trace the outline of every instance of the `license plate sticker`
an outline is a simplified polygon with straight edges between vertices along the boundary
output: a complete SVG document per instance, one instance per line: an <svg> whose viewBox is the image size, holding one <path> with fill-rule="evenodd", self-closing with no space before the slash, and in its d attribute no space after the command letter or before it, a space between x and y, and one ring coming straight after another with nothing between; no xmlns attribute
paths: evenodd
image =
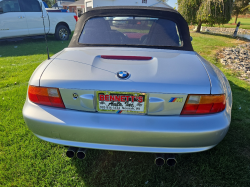
<svg viewBox="0 0 250 187"><path fill-rule="evenodd" d="M103 91L97 91L97 111L100 112L115 113L144 114L146 113L147 98L147 94L143 93L123 92Z"/></svg>

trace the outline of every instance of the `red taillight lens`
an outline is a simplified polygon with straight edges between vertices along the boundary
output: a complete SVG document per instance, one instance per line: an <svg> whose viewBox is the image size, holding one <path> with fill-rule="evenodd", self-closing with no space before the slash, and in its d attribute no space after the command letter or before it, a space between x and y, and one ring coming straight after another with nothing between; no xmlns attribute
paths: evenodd
<svg viewBox="0 0 250 187"><path fill-rule="evenodd" d="M74 17L77 23L78 20L78 17L76 16L74 16Z"/></svg>
<svg viewBox="0 0 250 187"><path fill-rule="evenodd" d="M137 56L123 56L109 55L101 55L101 58L106 59L121 60L150 60L153 58L151 57Z"/></svg>
<svg viewBox="0 0 250 187"><path fill-rule="evenodd" d="M224 110L226 106L226 101L225 94L221 95L189 95L188 97L181 113L181 115L187 115L200 114L204 114L215 113L220 112Z"/></svg>
<svg viewBox="0 0 250 187"><path fill-rule="evenodd" d="M45 105L54 107L65 108L64 104L63 102L58 88L51 88L41 87L29 86L28 91L29 100L37 104Z"/></svg>

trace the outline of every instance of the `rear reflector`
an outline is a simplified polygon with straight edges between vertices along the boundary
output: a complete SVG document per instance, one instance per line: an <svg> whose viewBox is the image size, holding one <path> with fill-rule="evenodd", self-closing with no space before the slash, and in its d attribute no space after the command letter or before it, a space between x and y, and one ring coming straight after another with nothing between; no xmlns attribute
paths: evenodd
<svg viewBox="0 0 250 187"><path fill-rule="evenodd" d="M28 91L29 100L37 104L38 104L55 107L64 108L65 108L64 104L61 98L61 96L58 88L51 88L41 87L29 86Z"/></svg>
<svg viewBox="0 0 250 187"><path fill-rule="evenodd" d="M101 58L106 59L121 60L150 60L153 58L151 57L136 56L120 56L106 55L101 55Z"/></svg>
<svg viewBox="0 0 250 187"><path fill-rule="evenodd" d="M203 114L216 113L220 112L224 110L226 106L226 103L225 94L221 95L189 95L188 97L181 113L181 115L192 115Z"/></svg>
<svg viewBox="0 0 250 187"><path fill-rule="evenodd" d="M78 17L76 16L74 16L74 17L77 23L78 20Z"/></svg>

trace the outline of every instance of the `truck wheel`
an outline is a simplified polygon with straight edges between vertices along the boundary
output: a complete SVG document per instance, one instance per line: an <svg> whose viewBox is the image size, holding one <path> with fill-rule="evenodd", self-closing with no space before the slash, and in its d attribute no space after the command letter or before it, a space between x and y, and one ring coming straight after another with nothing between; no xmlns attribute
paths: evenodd
<svg viewBox="0 0 250 187"><path fill-rule="evenodd" d="M58 25L60 26L57 26L55 34L55 37L57 40L64 41L69 39L69 35L70 31L69 30L66 26L62 25Z"/></svg>

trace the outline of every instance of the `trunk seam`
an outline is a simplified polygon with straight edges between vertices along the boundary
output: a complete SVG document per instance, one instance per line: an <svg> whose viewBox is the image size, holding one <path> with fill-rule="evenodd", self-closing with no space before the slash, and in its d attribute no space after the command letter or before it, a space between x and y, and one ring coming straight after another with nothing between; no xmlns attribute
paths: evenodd
<svg viewBox="0 0 250 187"><path fill-rule="evenodd" d="M199 54L198 56L196 52L196 56L197 56L199 60L202 64L207 73L210 83L210 93L211 95L212 88L212 84L210 76L207 69L202 61L199 56Z"/></svg>
<svg viewBox="0 0 250 187"><path fill-rule="evenodd" d="M58 53L59 54L55 56L48 64L44 69L40 76L39 81L39 86L42 84L40 82L43 74L49 65L54 61L56 57L60 55L64 50L62 50L62 51Z"/></svg>

